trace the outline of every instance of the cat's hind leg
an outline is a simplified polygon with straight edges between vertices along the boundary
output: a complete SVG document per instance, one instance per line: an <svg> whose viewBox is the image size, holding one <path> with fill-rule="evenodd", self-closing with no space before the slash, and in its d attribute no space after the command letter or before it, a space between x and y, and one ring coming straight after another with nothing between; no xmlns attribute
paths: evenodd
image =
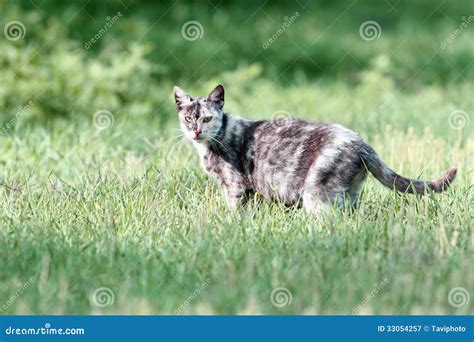
<svg viewBox="0 0 474 342"><path fill-rule="evenodd" d="M329 209L330 205L321 199L318 195L313 193L310 191L305 191L302 197L302 206L309 212L313 214L318 214L325 213Z"/></svg>
<svg viewBox="0 0 474 342"><path fill-rule="evenodd" d="M367 176L367 171L363 168L358 175L354 178L349 187L346 193L346 197L349 201L349 206L353 209L357 209L359 205L360 197L360 193Z"/></svg>
<svg viewBox="0 0 474 342"><path fill-rule="evenodd" d="M320 212L321 208L328 207L335 204L340 207L344 207L348 199L351 207L357 204L360 188L367 174L356 151L352 150L352 146L332 146L325 149L311 166L305 179L303 191L303 206L311 212Z"/></svg>
<svg viewBox="0 0 474 342"><path fill-rule="evenodd" d="M319 187L311 187L304 190L302 198L302 204L305 209L312 213L316 214L323 213L327 212L329 208L333 205L341 206L344 202L344 196L345 192L343 188L339 187L327 187L321 186Z"/></svg>

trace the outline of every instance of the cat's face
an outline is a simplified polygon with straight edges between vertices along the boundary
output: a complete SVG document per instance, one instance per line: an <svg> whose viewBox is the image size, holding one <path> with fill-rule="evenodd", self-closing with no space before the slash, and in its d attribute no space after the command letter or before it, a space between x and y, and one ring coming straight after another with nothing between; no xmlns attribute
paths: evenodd
<svg viewBox="0 0 474 342"><path fill-rule="evenodd" d="M192 98L187 93L176 85L173 90L179 118L181 129L185 136L190 139L197 142L207 142L212 140L217 134L222 124L224 97L224 89L222 85L218 85L209 95L207 98L203 97Z"/></svg>

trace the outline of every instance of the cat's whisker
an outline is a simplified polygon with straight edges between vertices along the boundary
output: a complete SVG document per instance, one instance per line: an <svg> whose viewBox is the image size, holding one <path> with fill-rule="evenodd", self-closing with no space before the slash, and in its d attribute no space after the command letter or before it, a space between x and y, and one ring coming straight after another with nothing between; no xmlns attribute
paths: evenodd
<svg viewBox="0 0 474 342"><path fill-rule="evenodd" d="M220 145L220 146L224 152L229 152L228 148L221 143L223 142L221 142L215 138L211 136L208 137L210 138L212 142L215 142Z"/></svg>
<svg viewBox="0 0 474 342"><path fill-rule="evenodd" d="M175 136L170 140L172 141L179 140L183 140L185 139L185 135L184 134L180 134L180 135Z"/></svg>

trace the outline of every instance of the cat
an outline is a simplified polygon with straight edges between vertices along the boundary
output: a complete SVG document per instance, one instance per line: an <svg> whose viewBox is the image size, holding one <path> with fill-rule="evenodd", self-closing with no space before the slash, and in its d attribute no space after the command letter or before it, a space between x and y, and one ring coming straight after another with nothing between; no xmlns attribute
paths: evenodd
<svg viewBox="0 0 474 342"><path fill-rule="evenodd" d="M324 211L333 204L344 204L347 199L352 207L358 206L361 187L369 172L385 186L402 192L423 194L429 191L444 192L456 176L457 168L451 167L439 179L428 181L405 178L389 168L377 155L375 151L356 133L338 124L319 123L300 120L252 121L223 112L224 102L224 87L220 84L206 97L192 97L176 85L173 90L181 128L184 135L191 140L199 154L202 166L207 173L216 178L223 190L227 204L231 209L244 205L250 195L259 192L265 199L282 202L287 206L301 206L313 214Z"/></svg>

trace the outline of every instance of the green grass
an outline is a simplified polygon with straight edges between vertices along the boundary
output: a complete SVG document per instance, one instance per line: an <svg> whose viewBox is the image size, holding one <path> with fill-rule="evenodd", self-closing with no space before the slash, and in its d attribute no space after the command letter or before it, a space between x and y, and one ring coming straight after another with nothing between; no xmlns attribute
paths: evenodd
<svg viewBox="0 0 474 342"><path fill-rule="evenodd" d="M473 300L460 308L449 304L448 293L458 286L473 294L474 147L472 22L443 50L438 46L461 24L461 17L473 14L471 2L401 1L393 11L386 2L313 1L304 11L297 5L268 3L255 13L258 2L210 4L199 6L181 2L175 6L163 2L136 0L126 9L116 1L73 3L50 1L41 4L25 1L0 3L0 24L17 19L27 27L24 39L16 41L1 40L0 59L0 314L259 314L473 314ZM353 212L334 208L324 218L257 199L242 211L228 212L220 189L204 175L191 144L180 141L171 88L176 83L193 95L206 95L218 82L226 86L226 110L252 119L271 118L283 111L293 117L340 123L360 133L377 151L385 162L407 177L436 178L452 164L459 168L457 179L447 193L422 197L393 193L370 177L364 189L360 210ZM188 20L198 20L205 29L202 39L191 43L181 36L181 26ZM262 44L279 28L286 17L301 9L302 14L270 48L262 51ZM366 20L377 20L383 30L380 38L370 42L360 39L358 28ZM83 47L116 11L123 11L123 16L89 51ZM113 113L114 125L102 131L93 126L93 114L104 109ZM291 295L291 303L280 308L272 304L271 292L283 286ZM101 307L94 299L95 290L105 287L114 295L111 305ZM453 121L453 111L463 110L465 123Z"/></svg>
<svg viewBox="0 0 474 342"><path fill-rule="evenodd" d="M448 291L456 286L472 289L473 165L474 140L469 125L462 130L449 129L447 117L439 115L440 125L445 127L444 135L434 135L428 128L402 130L387 126L370 135L372 143L386 162L407 176L437 177L449 165L459 166L459 175L451 189L444 194L419 197L390 192L371 178L364 189L361 208L356 213L335 209L321 220L301 210L288 209L280 205L256 201L242 212L228 213L220 189L201 172L196 154L189 144L177 140L176 122L157 132L159 119L135 123L117 119L112 127L100 132L93 126L91 117L87 122L57 121L47 129L39 127L3 138L0 150L2 167L0 253L0 299L5 303L31 276L34 282L6 309L6 313L39 313L43 314L78 313L149 313L172 314L209 278L209 283L180 313L350 314L386 277L388 282L361 312L381 314L447 314L472 312L472 304L458 309L448 304ZM398 126L410 125L412 118L401 109L411 103L424 102L426 113L436 113L437 100L427 101L423 94L399 94L389 115L398 118ZM367 98L347 98L341 90L320 104L322 108L363 106ZM275 287L288 287L292 295L292 304L279 309L271 304L270 295ZM103 308L96 307L91 298L96 288L109 287L115 296L114 304ZM329 112L320 119L348 122L350 117ZM304 95L291 95L291 90L274 94L276 99L284 95L302 104ZM255 113L261 103L251 101L240 105ZM368 117L362 112L353 127L357 129ZM433 119L420 117L421 124L437 127ZM299 116L315 119L319 117L307 111ZM228 101L231 110L235 99L229 90Z"/></svg>

